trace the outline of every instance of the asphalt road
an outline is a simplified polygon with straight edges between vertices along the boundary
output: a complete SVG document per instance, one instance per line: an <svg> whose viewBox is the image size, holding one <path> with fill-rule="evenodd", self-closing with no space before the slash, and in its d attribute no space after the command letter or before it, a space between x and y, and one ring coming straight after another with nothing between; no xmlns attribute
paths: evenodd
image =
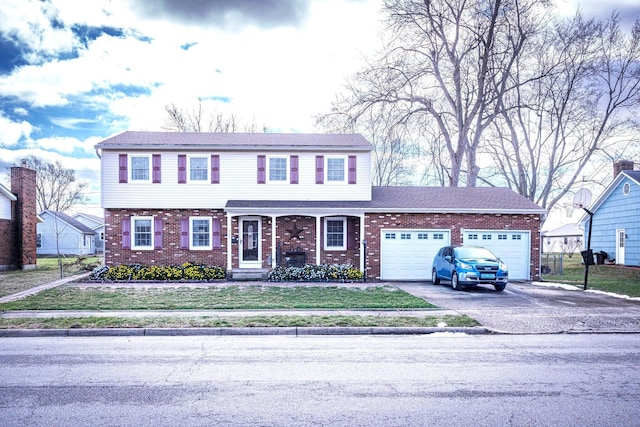
<svg viewBox="0 0 640 427"><path fill-rule="evenodd" d="M471 335L443 334L401 336L213 337L113 337L3 338L0 342L0 425L7 426L423 426L640 426L640 370L636 369L640 353L640 334Z"/></svg>
<svg viewBox="0 0 640 427"><path fill-rule="evenodd" d="M595 292L578 290L571 290L528 283L509 283L505 291L497 292L490 286L481 286L460 291L454 291L449 284L434 285L430 282L404 282L395 285L438 306L466 314L477 320L484 326L496 332L512 334L575 333L640 333L640 298L627 299Z"/></svg>

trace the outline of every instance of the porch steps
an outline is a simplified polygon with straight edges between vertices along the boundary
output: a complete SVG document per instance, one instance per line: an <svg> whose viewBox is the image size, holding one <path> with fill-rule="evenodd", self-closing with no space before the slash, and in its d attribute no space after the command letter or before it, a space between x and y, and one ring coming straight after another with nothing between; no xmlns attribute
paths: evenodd
<svg viewBox="0 0 640 427"><path fill-rule="evenodd" d="M262 280L266 280L268 276L269 269L253 268L255 269L248 269L235 269L230 271L228 279L234 281L241 281Z"/></svg>

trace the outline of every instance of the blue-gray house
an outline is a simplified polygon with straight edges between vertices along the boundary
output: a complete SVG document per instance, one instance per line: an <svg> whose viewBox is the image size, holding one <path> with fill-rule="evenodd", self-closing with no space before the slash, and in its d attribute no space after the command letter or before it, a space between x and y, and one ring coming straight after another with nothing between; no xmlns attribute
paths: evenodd
<svg viewBox="0 0 640 427"><path fill-rule="evenodd" d="M614 165L615 178L589 209L593 214L591 249L595 252L603 251L607 253L609 261L613 261L617 264L633 266L640 266L640 171L633 170L633 162L621 161ZM585 213L579 222L585 231L585 244L587 241L589 215Z"/></svg>

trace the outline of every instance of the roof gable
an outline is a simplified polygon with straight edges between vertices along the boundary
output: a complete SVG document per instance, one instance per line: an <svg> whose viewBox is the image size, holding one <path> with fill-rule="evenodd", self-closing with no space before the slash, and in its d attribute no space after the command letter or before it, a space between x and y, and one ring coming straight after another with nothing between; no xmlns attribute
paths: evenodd
<svg viewBox="0 0 640 427"><path fill-rule="evenodd" d="M612 182L607 186L605 190L588 209L594 214L620 185L623 181L628 179L631 183L640 188L640 171L635 171L625 170L620 172ZM588 215L585 211L578 222L583 223L587 221Z"/></svg>
<svg viewBox="0 0 640 427"><path fill-rule="evenodd" d="M345 151L349 150L364 151L372 151L372 145L361 134L314 134L292 133L222 133L200 132L151 132L127 131L106 139L95 145L95 149L204 149L231 150L254 150L258 148L265 150L320 150Z"/></svg>

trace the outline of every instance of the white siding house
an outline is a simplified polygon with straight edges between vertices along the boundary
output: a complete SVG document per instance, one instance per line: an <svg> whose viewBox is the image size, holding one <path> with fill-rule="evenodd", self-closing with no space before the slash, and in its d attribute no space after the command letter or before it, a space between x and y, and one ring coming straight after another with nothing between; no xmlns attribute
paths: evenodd
<svg viewBox="0 0 640 427"><path fill-rule="evenodd" d="M70 255L90 255L95 254L95 232L90 228L69 216L64 213L46 210L39 215L44 221L37 224L37 255L55 255L59 254Z"/></svg>

